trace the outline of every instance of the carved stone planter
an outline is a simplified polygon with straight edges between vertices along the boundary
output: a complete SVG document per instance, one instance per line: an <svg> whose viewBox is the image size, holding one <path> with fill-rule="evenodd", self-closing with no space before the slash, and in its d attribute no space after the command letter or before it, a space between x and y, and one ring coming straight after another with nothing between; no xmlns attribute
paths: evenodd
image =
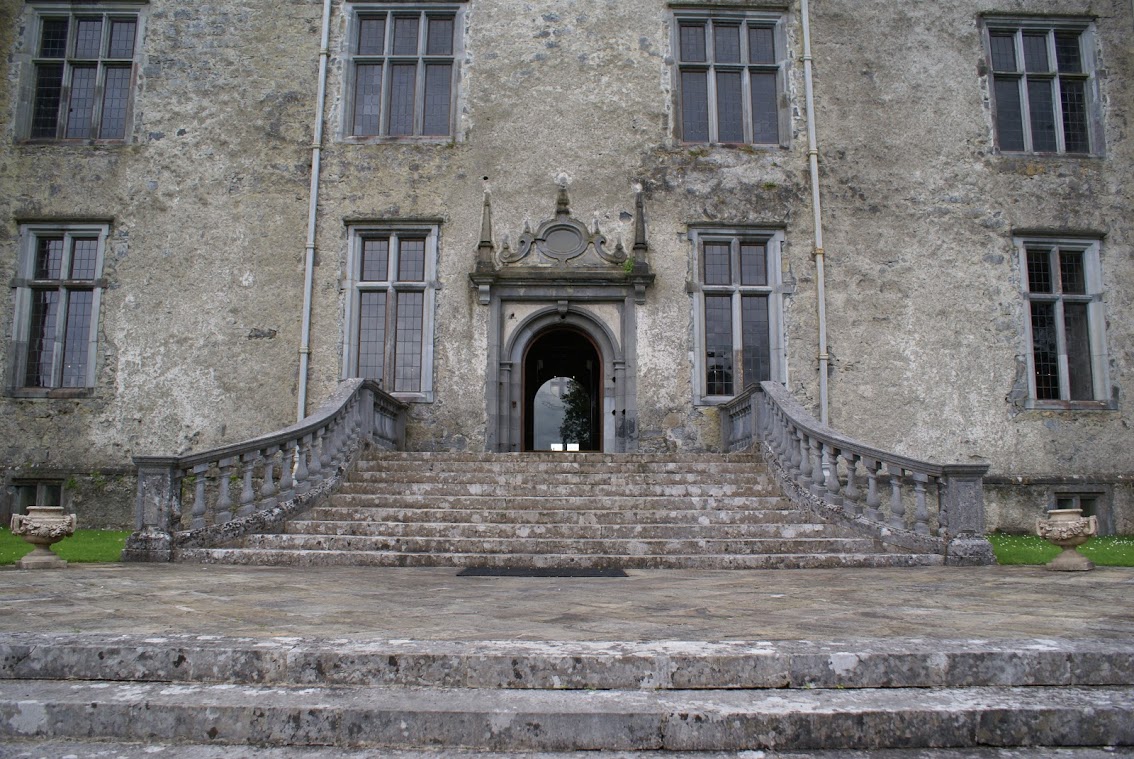
<svg viewBox="0 0 1134 759"><path fill-rule="evenodd" d="M1098 528L1096 516L1083 517L1081 509L1058 509L1048 511L1048 519L1038 519L1036 525L1037 535L1064 549L1061 553L1047 565L1048 569L1058 571L1086 571L1094 568L1094 564L1074 549L1097 534Z"/></svg>
<svg viewBox="0 0 1134 759"><path fill-rule="evenodd" d="M72 514L64 514L62 507L30 506L26 515L13 515L11 525L12 533L33 544L34 550L17 562L16 567L22 569L47 568L63 568L68 564L49 549L51 545L73 534L76 527L76 516Z"/></svg>

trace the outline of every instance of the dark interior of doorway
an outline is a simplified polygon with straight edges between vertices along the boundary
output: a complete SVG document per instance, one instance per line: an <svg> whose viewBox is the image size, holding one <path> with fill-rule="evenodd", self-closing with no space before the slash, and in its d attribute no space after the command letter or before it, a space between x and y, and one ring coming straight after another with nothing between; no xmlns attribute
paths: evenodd
<svg viewBox="0 0 1134 759"><path fill-rule="evenodd" d="M576 329L555 327L544 331L532 342L525 355L523 380L524 394L524 451L535 451L534 408L536 394L544 383L556 377L571 378L585 390L589 399L589 423L578 441L582 451L601 451L602 429L601 411L603 370L597 349L587 336Z"/></svg>

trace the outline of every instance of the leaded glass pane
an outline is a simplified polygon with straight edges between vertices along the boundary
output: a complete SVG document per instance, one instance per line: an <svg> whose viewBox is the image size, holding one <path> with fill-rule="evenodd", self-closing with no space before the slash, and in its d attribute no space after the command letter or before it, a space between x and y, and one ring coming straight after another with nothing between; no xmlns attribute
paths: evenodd
<svg viewBox="0 0 1134 759"><path fill-rule="evenodd" d="M399 239L398 258L398 280L405 282L419 282L424 280L425 239L403 239Z"/></svg>
<svg viewBox="0 0 1134 759"><path fill-rule="evenodd" d="M38 237L33 279L62 279L62 266L64 242L62 237Z"/></svg>
<svg viewBox="0 0 1134 759"><path fill-rule="evenodd" d="M79 238L73 240L70 279L75 280L91 280L95 278L98 248L98 238Z"/></svg>
<svg viewBox="0 0 1134 759"><path fill-rule="evenodd" d="M67 318L64 334L64 346L61 387L81 387L86 385L89 344L93 306L93 293L89 291L71 291L68 297Z"/></svg>
<svg viewBox="0 0 1134 759"><path fill-rule="evenodd" d="M111 24L110 46L108 58L129 59L133 57L134 53L136 29L136 21L114 20Z"/></svg>
<svg viewBox="0 0 1134 759"><path fill-rule="evenodd" d="M779 119L776 74L772 72L752 72L750 75L753 130L753 142L759 144L775 144L779 142Z"/></svg>
<svg viewBox="0 0 1134 759"><path fill-rule="evenodd" d="M97 18L93 19L81 18L77 20L77 28L75 46L75 58L96 59L100 57L102 36L102 20Z"/></svg>
<svg viewBox="0 0 1134 759"><path fill-rule="evenodd" d="M427 135L447 135L450 129L452 65L447 64L428 64L425 68L425 83L423 125L422 134Z"/></svg>
<svg viewBox="0 0 1134 759"><path fill-rule="evenodd" d="M705 296L705 348L706 394L711 395L729 395L733 394L732 318L731 296Z"/></svg>
<svg viewBox="0 0 1134 759"><path fill-rule="evenodd" d="M995 77L994 82L997 134L1001 149L1008 151L1021 151L1025 150L1022 111L1018 78Z"/></svg>
<svg viewBox="0 0 1134 759"><path fill-rule="evenodd" d="M737 63L741 62L740 37L739 26L714 25L713 29L714 43L714 60L718 63Z"/></svg>
<svg viewBox="0 0 1134 759"><path fill-rule="evenodd" d="M1059 251L1059 261L1061 284L1061 291L1066 294L1086 294L1086 287L1084 263L1084 257L1082 251Z"/></svg>
<svg viewBox="0 0 1134 759"><path fill-rule="evenodd" d="M450 17L446 18L430 17L428 21L427 48L427 55L453 55L453 41L454 19Z"/></svg>
<svg viewBox="0 0 1134 759"><path fill-rule="evenodd" d="M1052 81L1044 79L1029 79L1027 83L1033 151L1050 152L1057 150L1056 126L1052 93Z"/></svg>
<svg viewBox="0 0 1134 759"><path fill-rule="evenodd" d="M682 71L681 76L682 123L682 137L685 142L709 142L709 119L707 73L703 71Z"/></svg>
<svg viewBox="0 0 1134 759"><path fill-rule="evenodd" d="M416 55L418 51L418 44L419 16L395 16L393 30L393 55Z"/></svg>
<svg viewBox="0 0 1134 759"><path fill-rule="evenodd" d="M1035 382L1037 399L1048 400L1060 399L1055 303L1032 301L1031 305L1031 320Z"/></svg>
<svg viewBox="0 0 1134 759"><path fill-rule="evenodd" d="M1069 400L1092 400L1094 396L1090 339L1088 316L1088 304L1079 302L1065 302L1063 307L1068 370Z"/></svg>
<svg viewBox="0 0 1134 759"><path fill-rule="evenodd" d="M708 285L726 285L732 283L731 264L731 247L729 243L706 242L703 246L703 265L704 283Z"/></svg>
<svg viewBox="0 0 1134 759"><path fill-rule="evenodd" d="M72 68L69 117L67 123L66 134L67 138L86 138L91 136L91 130L95 100L96 74L97 70L95 66L76 66Z"/></svg>
<svg viewBox="0 0 1134 759"><path fill-rule="evenodd" d="M362 257L360 267L360 280L365 281L384 281L388 279L389 240L385 238L367 238L362 241Z"/></svg>
<svg viewBox="0 0 1134 759"><path fill-rule="evenodd" d="M1056 56L1059 73L1082 73L1083 69L1080 42L1080 34L1076 32L1056 32L1055 39Z"/></svg>
<svg viewBox="0 0 1134 759"><path fill-rule="evenodd" d="M1081 81L1060 79L1060 97L1062 109L1065 150L1069 153L1088 153L1090 148L1089 143L1088 118L1085 83Z"/></svg>
<svg viewBox="0 0 1134 759"><path fill-rule="evenodd" d="M125 135L127 110L129 99L131 72L130 67L120 66L106 67L105 74L103 104L99 130L101 139L122 139Z"/></svg>
<svg viewBox="0 0 1134 759"><path fill-rule="evenodd" d="M991 56L994 70L1004 72L1014 72L1018 70L1016 60L1015 35L1011 33L992 33L990 37Z"/></svg>
<svg viewBox="0 0 1134 759"><path fill-rule="evenodd" d="M701 24L684 24L679 25L680 47L681 60L685 62L702 62L706 61L705 25Z"/></svg>
<svg viewBox="0 0 1134 759"><path fill-rule="evenodd" d="M54 290L33 290L32 295L26 368L24 385L30 387L51 387L59 293Z"/></svg>
<svg viewBox="0 0 1134 759"><path fill-rule="evenodd" d="M741 300L743 379L745 386L770 379L770 368L769 363L770 347L768 295L744 295Z"/></svg>
<svg viewBox="0 0 1134 759"><path fill-rule="evenodd" d="M1051 70L1048 51L1048 36L1045 32L1041 34L1023 34L1023 47L1026 71L1030 73L1036 72L1045 73Z"/></svg>
<svg viewBox="0 0 1134 759"><path fill-rule="evenodd" d="M421 390L421 363L422 357L424 293L418 292L398 292L395 359L396 369L395 391L414 392Z"/></svg>
<svg viewBox="0 0 1134 759"><path fill-rule="evenodd" d="M385 351L386 292L377 292L365 291L360 293L360 310L358 340L358 376L369 379L382 380L384 367Z"/></svg>
<svg viewBox="0 0 1134 759"><path fill-rule="evenodd" d="M61 98L63 70L62 64L48 64L36 66L36 81L32 118L31 137L36 138L50 138L56 136Z"/></svg>
<svg viewBox="0 0 1134 759"><path fill-rule="evenodd" d="M378 135L380 127L380 113L382 70L382 64L360 64L356 66L355 77L354 120L352 134L360 136Z"/></svg>
<svg viewBox="0 0 1134 759"><path fill-rule="evenodd" d="M1028 290L1033 293L1053 293L1053 280L1050 259L1050 253L1049 249L1033 248L1027 248Z"/></svg>
<svg viewBox="0 0 1134 759"><path fill-rule="evenodd" d="M66 47L68 32L68 19L49 18L42 20L39 56L45 58L64 58L66 54Z"/></svg>
<svg viewBox="0 0 1134 759"><path fill-rule="evenodd" d="M358 37L357 41L358 55L382 55L384 51L385 33L385 27L386 19L384 15L377 17L364 17L359 19L358 26Z"/></svg>
<svg viewBox="0 0 1134 759"><path fill-rule="evenodd" d="M777 62L775 50L775 41L774 28L768 27L750 26L748 30L749 54L749 61L754 64L766 64L771 65Z"/></svg>
<svg viewBox="0 0 1134 759"><path fill-rule="evenodd" d="M767 286L768 282L767 277L767 266L766 245L757 243L740 243L740 261L741 285Z"/></svg>
<svg viewBox="0 0 1134 759"><path fill-rule="evenodd" d="M724 143L739 143L744 141L744 114L741 74L735 71L717 71L716 76L717 117L718 125L718 141Z"/></svg>
<svg viewBox="0 0 1134 759"><path fill-rule="evenodd" d="M413 133L414 119L414 104L417 64L394 64L390 66L391 72L391 80L389 98L389 135L407 135Z"/></svg>

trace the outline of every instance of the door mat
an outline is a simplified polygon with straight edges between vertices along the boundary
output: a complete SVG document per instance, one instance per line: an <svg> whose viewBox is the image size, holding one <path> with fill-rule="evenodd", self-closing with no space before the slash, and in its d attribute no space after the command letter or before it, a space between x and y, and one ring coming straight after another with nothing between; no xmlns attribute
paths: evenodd
<svg viewBox="0 0 1134 759"><path fill-rule="evenodd" d="M607 578L628 577L624 570L615 568L549 568L545 567L535 568L524 568L514 567L510 568L470 567L462 570L456 575L460 577L566 577L571 578L578 577L582 578L597 577Z"/></svg>

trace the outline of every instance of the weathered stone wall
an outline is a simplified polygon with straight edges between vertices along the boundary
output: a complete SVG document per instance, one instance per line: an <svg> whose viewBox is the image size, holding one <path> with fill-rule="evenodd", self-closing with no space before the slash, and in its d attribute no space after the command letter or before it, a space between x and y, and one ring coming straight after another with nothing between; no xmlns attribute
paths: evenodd
<svg viewBox="0 0 1134 759"><path fill-rule="evenodd" d="M1128 0L1034 1L936 0L874 4L813 0L812 23L827 275L832 425L880 447L943 461L988 461L994 474L1113 476L1134 471L1129 435L1134 346L1130 176L1134 165L1126 117L1132 110L1131 9ZM670 10L660 0L533 0L520 4L473 0L465 5L456 137L449 141L352 144L342 140L346 22L339 2L334 3L313 302L309 410L342 378L348 221L441 218L434 365L435 401L412 407L408 438L412 448L478 450L485 445L488 312L470 288L484 190L492 190L496 245L553 214L557 181L567 179L574 216L597 222L610 242L632 243L635 190L643 189L654 282L638 312L637 396L642 450L705 450L719 445L716 409L693 406L690 223L769 225L785 229L782 269L796 291L783 299L788 387L813 409L817 401L817 307L802 68L802 35L797 2L787 10L789 140L786 148L706 147L675 142ZM130 140L118 146L22 144L12 130L30 45L19 1L0 0L0 44L9 54L0 83L0 184L16 190L0 194L0 278L13 277L19 221L26 219L112 218L93 397L79 400L0 398L1 465L9 476L47 465L79 472L129 465L130 456L201 449L282 426L295 416L311 142L318 67L320 3L228 0L211 4L148 3ZM1096 15L1107 148L1103 158L1005 157L995 152L979 15L988 11ZM1118 410L1061 412L1024 410L1025 313L1012 234L1021 228L1078 231L1101 235L1110 372ZM1026 523L1019 497L989 493L991 522ZM0 300L0 367L7 376L13 308L9 294ZM1115 496L1114 508L1128 514L1129 498Z"/></svg>

